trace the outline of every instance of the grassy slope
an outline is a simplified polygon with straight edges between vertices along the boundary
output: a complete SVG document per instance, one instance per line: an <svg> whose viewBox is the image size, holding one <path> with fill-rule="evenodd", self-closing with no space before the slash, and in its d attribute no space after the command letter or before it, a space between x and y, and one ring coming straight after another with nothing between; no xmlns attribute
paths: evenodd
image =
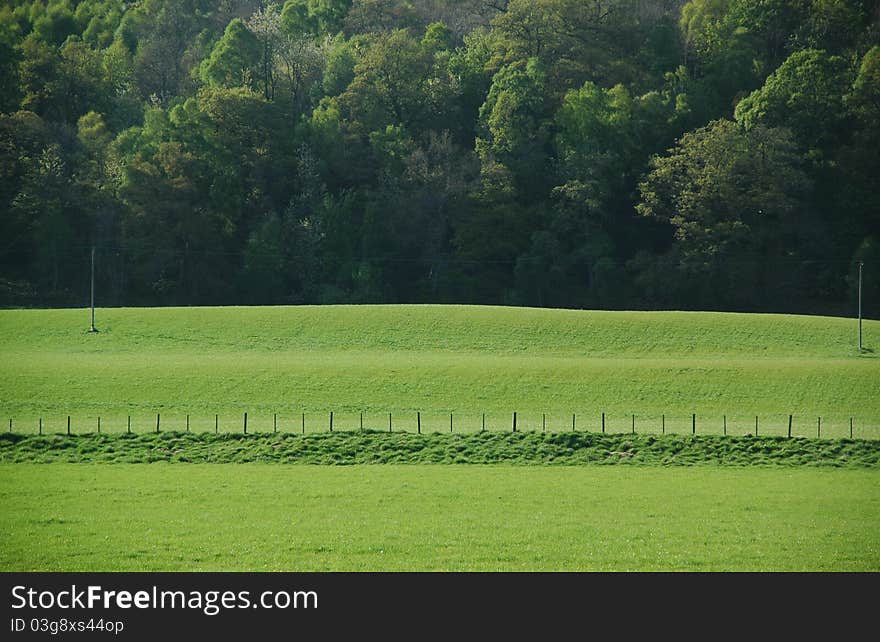
<svg viewBox="0 0 880 642"><path fill-rule="evenodd" d="M635 412L639 431L658 430L660 414L667 414L667 431L690 432L690 413L698 413L700 432L720 433L723 413L733 434L754 431L754 415L762 415L761 434L782 434L790 411L796 415L794 434L815 435L817 416L823 415L823 435L848 436L848 416L856 417L856 436L880 436L880 363L872 353L859 357L853 351L854 321L825 317L663 312L597 312L458 306L306 306L298 307L143 309L98 310L99 335L86 334L87 314L80 310L0 311L0 359L5 365L0 387L0 412L17 418L16 430L34 431L40 414L48 431L62 430L65 415L73 414L74 430L94 430L96 414L103 416L103 430L124 430L124 417L131 413L136 431L152 428L158 410L166 427L182 428L189 412L193 430L213 430L213 414L221 414L221 430L240 430L242 412L249 411L251 430L269 430L276 411L283 431L301 429L301 412L307 412L307 430L327 430L327 411L334 410L337 429L355 427L363 410L367 427L387 428L387 412L394 412L396 428L414 430L416 409L423 413L424 430L448 430L449 412L454 412L457 431L478 429L484 411L489 429L509 429L511 411L517 410L521 427L536 428L546 412L549 430L571 429L571 413L578 413L578 428L597 430L600 411L608 414L608 430L629 430ZM865 322L867 346L880 334L880 321Z"/></svg>
<svg viewBox="0 0 880 642"><path fill-rule="evenodd" d="M316 571L339 570L880 570L880 499L877 470L691 468L443 466L278 466L254 464L51 465L0 464L0 529L5 533L0 551L0 570L183 570Z"/></svg>

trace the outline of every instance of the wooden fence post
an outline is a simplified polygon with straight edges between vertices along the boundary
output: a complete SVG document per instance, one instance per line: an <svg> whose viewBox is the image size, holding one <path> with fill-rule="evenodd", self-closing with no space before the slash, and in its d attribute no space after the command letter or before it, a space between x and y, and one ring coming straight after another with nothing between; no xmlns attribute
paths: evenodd
<svg viewBox="0 0 880 642"><path fill-rule="evenodd" d="M852 440L853 436L853 419L851 416L850 421L850 437Z"/></svg>
<svg viewBox="0 0 880 642"><path fill-rule="evenodd" d="M101 423L100 416L98 416L97 419L97 433L100 434L101 432Z"/></svg>
<svg viewBox="0 0 880 642"><path fill-rule="evenodd" d="M725 436L727 435L726 422L726 415L723 415L723 435Z"/></svg>
<svg viewBox="0 0 880 642"><path fill-rule="evenodd" d="M635 416L633 413L632 418L632 433L635 434Z"/></svg>
<svg viewBox="0 0 880 642"><path fill-rule="evenodd" d="M305 434L305 414L303 411L302 416L302 434Z"/></svg>
<svg viewBox="0 0 880 642"><path fill-rule="evenodd" d="M696 427L695 418L695 414L696 413L692 414L692 434L695 435Z"/></svg>
<svg viewBox="0 0 880 642"><path fill-rule="evenodd" d="M453 432L453 413L450 413L450 432Z"/></svg>
<svg viewBox="0 0 880 642"><path fill-rule="evenodd" d="M605 432L605 414L606 413L602 412L601 417L601 428L603 435Z"/></svg>
<svg viewBox="0 0 880 642"><path fill-rule="evenodd" d="M420 415L420 411L417 411L417 433L421 435L421 426Z"/></svg>
<svg viewBox="0 0 880 642"><path fill-rule="evenodd" d="M817 438L820 438L821 436L821 417L818 417L817 430Z"/></svg>
<svg viewBox="0 0 880 642"><path fill-rule="evenodd" d="M393 413L389 412L389 432L392 432L392 414Z"/></svg>
<svg viewBox="0 0 880 642"><path fill-rule="evenodd" d="M757 438L758 434L758 417L756 414L755 423L755 435Z"/></svg>
<svg viewBox="0 0 880 642"><path fill-rule="evenodd" d="M546 432L546 413L542 413L542 432Z"/></svg>
<svg viewBox="0 0 880 642"><path fill-rule="evenodd" d="M186 432L190 432L190 417L188 413L186 416Z"/></svg>
<svg viewBox="0 0 880 642"><path fill-rule="evenodd" d="M661 417L662 434L665 435L665 414L662 414Z"/></svg>
<svg viewBox="0 0 880 642"><path fill-rule="evenodd" d="M515 411L513 414L513 432L516 432L517 428L517 414Z"/></svg>
<svg viewBox="0 0 880 642"><path fill-rule="evenodd" d="M247 435L247 412L245 412L243 418L243 433Z"/></svg>
<svg viewBox="0 0 880 642"><path fill-rule="evenodd" d="M792 424L792 416L790 413L788 420L788 438L791 438Z"/></svg>
<svg viewBox="0 0 880 642"><path fill-rule="evenodd" d="M9 432L11 433L13 430L13 420L10 416L9 421Z"/></svg>
<svg viewBox="0 0 880 642"><path fill-rule="evenodd" d="M576 431L576 415L574 412L572 415L572 431Z"/></svg>
<svg viewBox="0 0 880 642"><path fill-rule="evenodd" d="M215 434L218 434L219 432L219 418L218 414L215 414Z"/></svg>
<svg viewBox="0 0 880 642"><path fill-rule="evenodd" d="M359 427L360 425L360 430L363 431L363 412L360 412L360 420Z"/></svg>
<svg viewBox="0 0 880 642"><path fill-rule="evenodd" d="M273 432L277 433L277 413L273 413Z"/></svg>
<svg viewBox="0 0 880 642"><path fill-rule="evenodd" d="M329 420L329 432L333 433L333 411L330 411Z"/></svg>
<svg viewBox="0 0 880 642"><path fill-rule="evenodd" d="M42 419L40 416L39 423L39 435L42 435Z"/></svg>
<svg viewBox="0 0 880 642"><path fill-rule="evenodd" d="M160 413L157 413L156 429L156 433L158 434L160 430Z"/></svg>
<svg viewBox="0 0 880 642"><path fill-rule="evenodd" d="M485 413L482 413L482 420L481 431L485 431Z"/></svg>
<svg viewBox="0 0 880 642"><path fill-rule="evenodd" d="M131 431L131 419L130 414L127 418L127 431L130 435Z"/></svg>
<svg viewBox="0 0 880 642"><path fill-rule="evenodd" d="M71 433L71 428L70 424L71 424L70 416L67 416L67 435L69 436Z"/></svg>

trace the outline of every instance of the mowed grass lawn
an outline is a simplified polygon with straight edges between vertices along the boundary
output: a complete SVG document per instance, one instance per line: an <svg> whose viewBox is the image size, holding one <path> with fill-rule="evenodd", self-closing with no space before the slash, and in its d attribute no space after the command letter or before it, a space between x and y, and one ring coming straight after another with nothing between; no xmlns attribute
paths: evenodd
<svg viewBox="0 0 880 642"><path fill-rule="evenodd" d="M794 435L815 435L822 416L822 436L849 436L849 417L854 417L856 437L880 437L880 362L874 353L856 354L856 322L850 319L781 315L666 312L610 312L429 305L421 306L308 306L97 310L98 334L87 334L87 310L0 310L0 412L14 419L14 430L35 432L42 416L46 432L64 431L70 414L74 432L93 431L100 414L104 431L126 430L129 414L135 431L154 430L157 413L162 413L162 428L183 430L189 413L192 430L213 430L215 413L221 430L241 431L244 411L249 413L249 431L271 431L276 413L280 431L301 431L304 412L307 431L327 430L332 410L336 430L358 428L362 412L366 427L387 429L389 411L396 430L416 430L416 412L422 412L423 430L448 430L452 412L456 431L480 429L484 412L489 430L510 430L512 411L518 411L519 429L542 429L546 414L547 430L571 430L572 414L577 414L577 430L599 430L601 413L606 412L608 431L629 431L634 413L638 431L659 431L665 414L667 431L690 432L692 412L698 414L698 432L720 434L724 415L733 434L752 432L758 414L761 434L784 434L789 413L794 414ZM880 321L865 321L865 345L877 347Z"/></svg>
<svg viewBox="0 0 880 642"><path fill-rule="evenodd" d="M291 466L258 464L0 465L0 529L0 571L159 571L280 571L551 570L879 571L880 563L880 471L702 467L686 468L458 466Z"/></svg>

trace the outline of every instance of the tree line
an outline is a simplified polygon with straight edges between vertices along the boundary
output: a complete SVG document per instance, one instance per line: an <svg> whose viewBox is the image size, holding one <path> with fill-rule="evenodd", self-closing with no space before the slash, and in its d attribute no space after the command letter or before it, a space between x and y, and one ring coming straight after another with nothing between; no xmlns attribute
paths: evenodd
<svg viewBox="0 0 880 642"><path fill-rule="evenodd" d="M410 302L462 302L582 308L670 308L843 312L851 309L859 261L880 271L880 0L289 0L277 3L252 0L10 0L0 10L0 305L81 305L87 281L89 247L97 246L102 303L112 305ZM880 279L866 279L865 301L880 295Z"/></svg>

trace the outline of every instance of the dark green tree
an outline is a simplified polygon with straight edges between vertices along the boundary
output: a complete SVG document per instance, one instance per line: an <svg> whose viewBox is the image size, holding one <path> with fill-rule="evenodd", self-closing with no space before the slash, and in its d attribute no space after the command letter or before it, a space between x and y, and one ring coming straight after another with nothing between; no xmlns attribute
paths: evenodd
<svg viewBox="0 0 880 642"><path fill-rule="evenodd" d="M205 83L216 86L229 88L236 87L247 87L256 88L258 84L262 54L260 43L256 36L247 28L241 19L233 19L226 28L222 38L217 42L210 55L201 65L199 70L200 76Z"/></svg>
<svg viewBox="0 0 880 642"><path fill-rule="evenodd" d="M655 157L651 164L651 170L640 186L641 202L636 206L639 213L669 224L674 232L674 252L682 276L700 289L692 294L700 305L715 307L728 305L747 306L756 302L759 296L772 297L778 293L774 286L783 287L776 280L786 274L779 263L802 257L801 250L808 236L822 233L811 226L813 219L809 214L810 182L802 166L801 152L789 131L760 125L747 129L728 120L719 120L684 136L668 155Z"/></svg>

